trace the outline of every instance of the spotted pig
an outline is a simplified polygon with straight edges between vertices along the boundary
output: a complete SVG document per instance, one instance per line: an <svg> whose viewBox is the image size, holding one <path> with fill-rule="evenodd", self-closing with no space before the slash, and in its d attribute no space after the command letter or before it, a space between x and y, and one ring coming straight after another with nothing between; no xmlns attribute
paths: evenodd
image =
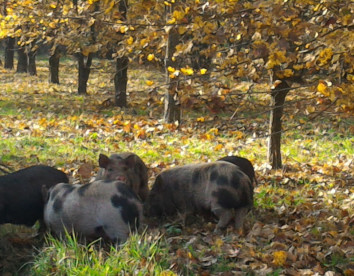
<svg viewBox="0 0 354 276"><path fill-rule="evenodd" d="M228 225L232 218L235 218L235 228L241 228L244 218L248 211L253 205L253 190L251 182L248 176L241 171L236 165L227 162L219 161L218 162L188 165L178 167L166 170L158 175L150 193L144 206L145 215L159 217L165 215L169 216L174 215L178 212L186 214L199 213L210 211L219 219L216 230L224 228Z"/></svg>
<svg viewBox="0 0 354 276"><path fill-rule="evenodd" d="M59 184L51 189L47 193L47 202L44 209L44 221L49 229L59 236L65 233L65 229L70 233L73 231L80 236L89 240L101 238L108 241L119 243L125 242L130 233L138 229L142 218L142 205L133 191L124 183L117 181L108 181L98 180L85 185L72 185L64 183Z"/></svg>
<svg viewBox="0 0 354 276"><path fill-rule="evenodd" d="M235 165L236 165L248 176L252 182L254 186L257 184L257 180L256 180L254 168L251 162L247 159L242 157L236 156L227 156L217 160L220 161L224 161L232 163Z"/></svg>
<svg viewBox="0 0 354 276"><path fill-rule="evenodd" d="M125 152L118 154L113 154L109 157L103 154L99 154L99 165L101 168L97 175L96 180L118 180L126 183L138 196L144 202L149 192L148 185L148 169L145 164L140 157L133 153L129 152Z"/></svg>
<svg viewBox="0 0 354 276"><path fill-rule="evenodd" d="M41 165L36 165L0 177L0 224L8 223L31 226L38 220L40 221L42 231L44 225L42 224L44 203L41 192L42 186L49 188L60 182L68 182L68 179L65 173L49 166Z"/></svg>

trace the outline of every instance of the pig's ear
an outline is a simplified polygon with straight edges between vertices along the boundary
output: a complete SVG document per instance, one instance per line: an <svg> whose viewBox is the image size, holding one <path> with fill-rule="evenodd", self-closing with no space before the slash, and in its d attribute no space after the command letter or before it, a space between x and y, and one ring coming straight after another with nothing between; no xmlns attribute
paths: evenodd
<svg viewBox="0 0 354 276"><path fill-rule="evenodd" d="M101 154L99 156L99 166L102 168L107 168L108 164L109 166L110 161L109 157L105 156L107 155Z"/></svg>
<svg viewBox="0 0 354 276"><path fill-rule="evenodd" d="M128 156L125 160L126 165L130 168L133 168L135 164L135 156L133 155L129 155L131 156Z"/></svg>
<svg viewBox="0 0 354 276"><path fill-rule="evenodd" d="M158 175L155 180L155 182L153 186L156 190L161 191L165 190L164 189L164 185L162 179L160 175Z"/></svg>

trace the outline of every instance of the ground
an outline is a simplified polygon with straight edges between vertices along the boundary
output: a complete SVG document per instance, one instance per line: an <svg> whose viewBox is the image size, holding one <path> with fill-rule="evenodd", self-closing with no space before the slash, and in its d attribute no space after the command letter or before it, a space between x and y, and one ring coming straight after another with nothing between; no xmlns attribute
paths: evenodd
<svg viewBox="0 0 354 276"><path fill-rule="evenodd" d="M70 177L72 183L87 182L94 176L98 168L97 162L99 153L109 154L113 152L132 151L138 154L150 169L150 186L161 170L176 165L215 160L226 155L235 154L248 158L254 165L259 183L255 188L255 207L247 216L243 232L237 233L231 225L222 233L214 234L215 221L198 217L193 223L181 226L179 219L160 223L148 221L149 225L140 238L149 245L146 253L149 257L152 244L158 244L160 252L150 262L133 256L122 261L134 263L135 271L149 271L156 274L156 264L161 264L163 275L292 275L354 275L353 204L353 119L334 106L328 109L302 89L289 94L284 116L284 132L282 138L283 170L272 171L266 163L269 93L241 95L250 85L246 82L234 84L239 93L233 94L225 91L211 101L196 89L191 89L190 95L184 99L182 124L166 124L162 122L163 101L163 88L152 89L146 82L162 83L164 78L158 71L135 68L129 70L129 107L125 109L114 108L112 98L109 65L106 61L97 61L89 83L88 96L77 96L74 61L66 59L61 68L61 85L47 84L48 71L45 60L40 60L37 78L1 69L0 82L0 127L2 135L0 162L15 170L34 164L41 163L54 166L65 171ZM36 236L38 226L31 227L0 225L0 274L6 275L19 274L28 275L28 271L38 267L48 259L55 263L55 269L50 273L59 274L65 263L56 260L60 245ZM256 86L258 92L267 91L267 84ZM108 265L108 260L103 257L98 263ZM320 110L327 110L312 120Z"/></svg>

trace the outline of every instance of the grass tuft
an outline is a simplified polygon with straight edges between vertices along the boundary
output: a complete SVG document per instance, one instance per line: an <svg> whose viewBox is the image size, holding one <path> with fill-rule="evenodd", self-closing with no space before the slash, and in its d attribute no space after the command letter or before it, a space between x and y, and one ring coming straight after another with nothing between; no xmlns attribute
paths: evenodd
<svg viewBox="0 0 354 276"><path fill-rule="evenodd" d="M164 272L169 272L168 251L168 246L165 240L160 236L152 237L144 233L141 235L133 233L128 241L122 245L112 245L102 244L100 240L95 241L88 244L79 243L74 235L66 235L65 239L58 239L49 234L46 236L46 244L44 248L38 250L39 252L35 258L30 269L30 275L127 275L159 275Z"/></svg>

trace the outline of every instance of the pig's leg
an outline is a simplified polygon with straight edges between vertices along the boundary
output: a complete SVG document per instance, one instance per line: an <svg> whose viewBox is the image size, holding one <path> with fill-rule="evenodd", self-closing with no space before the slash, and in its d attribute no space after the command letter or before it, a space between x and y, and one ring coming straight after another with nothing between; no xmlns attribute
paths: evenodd
<svg viewBox="0 0 354 276"><path fill-rule="evenodd" d="M235 210L235 229L238 230L242 228L244 219L247 214L248 210L248 208L244 207L243 208L239 208Z"/></svg>
<svg viewBox="0 0 354 276"><path fill-rule="evenodd" d="M218 208L213 208L212 211L219 219L218 223L215 230L217 231L217 230L221 229L226 228L226 227L232 218L233 216L232 210L228 209L220 208L222 207L216 207Z"/></svg>

